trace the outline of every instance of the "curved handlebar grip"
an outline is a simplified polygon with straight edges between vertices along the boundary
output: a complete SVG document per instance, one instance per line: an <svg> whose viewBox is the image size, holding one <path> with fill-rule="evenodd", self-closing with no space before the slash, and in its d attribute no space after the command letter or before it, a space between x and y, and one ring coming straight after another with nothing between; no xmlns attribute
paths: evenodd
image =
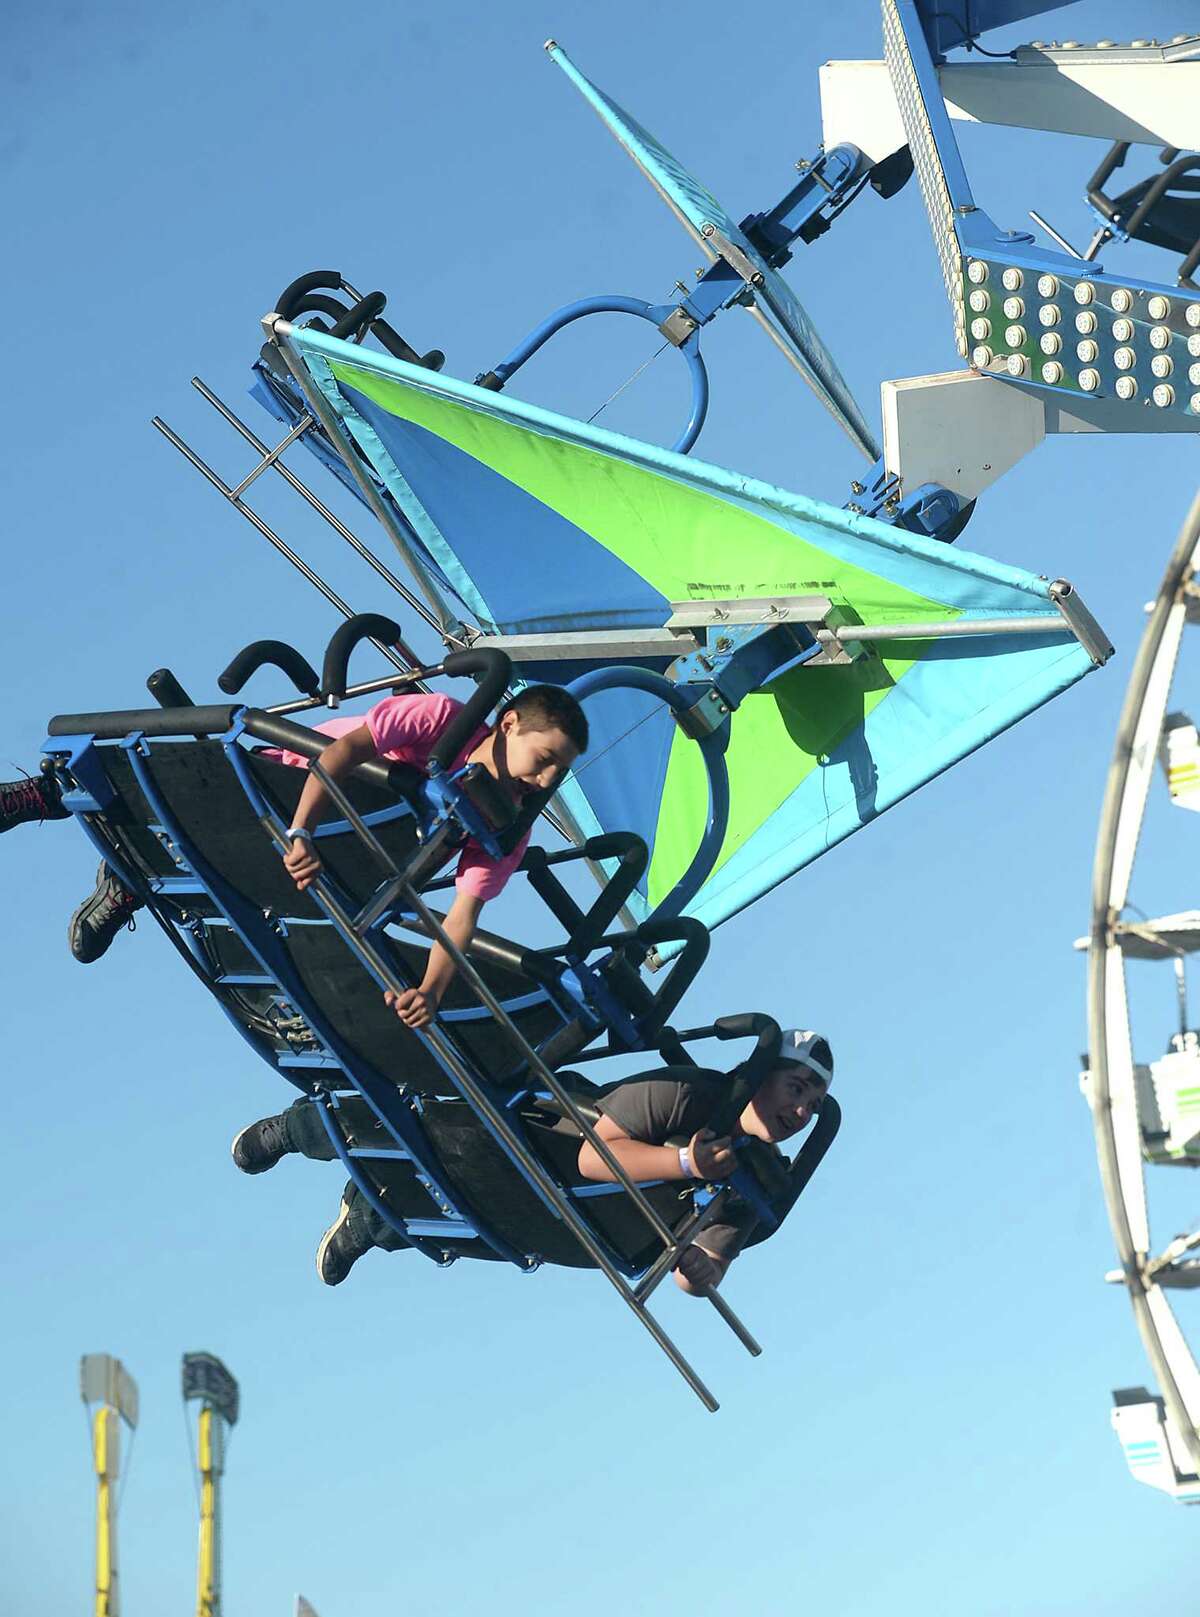
<svg viewBox="0 0 1200 1617"><path fill-rule="evenodd" d="M401 360L436 372L441 370L445 363L445 355L441 350L433 349L420 356L386 320L376 319L372 324L372 333L386 350Z"/></svg>
<svg viewBox="0 0 1200 1617"><path fill-rule="evenodd" d="M713 1024L715 1036L722 1040L753 1037L757 1040L755 1047L741 1065L742 1074L754 1080L755 1084L763 1077L778 1055L781 1039L781 1030L777 1021L764 1013L742 1013L717 1019Z"/></svg>
<svg viewBox="0 0 1200 1617"><path fill-rule="evenodd" d="M336 324L346 314L346 305L335 298L319 293L310 293L292 301L290 318L294 321L305 313L317 313L325 315ZM314 328L328 334L330 327L321 322L311 322Z"/></svg>
<svg viewBox="0 0 1200 1617"><path fill-rule="evenodd" d="M275 312L287 320L293 319L298 301L310 293L321 288L335 292L341 290L342 280L340 271L317 270L298 277L285 288L276 301Z"/></svg>
<svg viewBox="0 0 1200 1617"><path fill-rule="evenodd" d="M392 646L400 640L402 632L398 624L386 617L375 613L360 613L349 618L333 633L325 652L319 693L325 697L343 698L346 690L349 658L353 650L363 639L374 638Z"/></svg>
<svg viewBox="0 0 1200 1617"><path fill-rule="evenodd" d="M316 672L300 652L288 644L275 639L264 639L249 644L235 656L218 679L220 690L231 695L240 692L248 679L263 666L273 666L285 673L299 691L315 698L320 695L320 684Z"/></svg>
<svg viewBox="0 0 1200 1617"><path fill-rule="evenodd" d="M465 743L501 700L511 678L511 661L505 653L493 648L452 653L442 663L443 672L453 677L477 676L479 681L478 687L444 732L431 754L430 765L440 771L448 768Z"/></svg>
<svg viewBox="0 0 1200 1617"><path fill-rule="evenodd" d="M635 929L639 944L655 945L670 942L683 942L683 949L654 998L652 1008L642 1030L644 1039L651 1040L659 1033L700 970L708 955L711 939L707 926L696 918L681 916L643 922Z"/></svg>
<svg viewBox="0 0 1200 1617"><path fill-rule="evenodd" d="M330 335L340 339L356 336L381 314L386 305L386 296L379 290L366 295L344 313L331 330Z"/></svg>

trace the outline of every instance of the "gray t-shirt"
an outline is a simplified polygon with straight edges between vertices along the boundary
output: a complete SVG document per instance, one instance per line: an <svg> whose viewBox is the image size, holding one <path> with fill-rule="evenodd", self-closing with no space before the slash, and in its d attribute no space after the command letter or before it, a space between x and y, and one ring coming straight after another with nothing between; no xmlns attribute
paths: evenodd
<svg viewBox="0 0 1200 1617"><path fill-rule="evenodd" d="M598 1109L619 1125L630 1138L652 1145L686 1145L698 1130L707 1127L730 1091L728 1076L705 1069L677 1066L660 1069L654 1077L627 1079L594 1103ZM724 1259L735 1256L755 1222L753 1211L735 1193L727 1204L728 1214L703 1229L697 1237L698 1244Z"/></svg>

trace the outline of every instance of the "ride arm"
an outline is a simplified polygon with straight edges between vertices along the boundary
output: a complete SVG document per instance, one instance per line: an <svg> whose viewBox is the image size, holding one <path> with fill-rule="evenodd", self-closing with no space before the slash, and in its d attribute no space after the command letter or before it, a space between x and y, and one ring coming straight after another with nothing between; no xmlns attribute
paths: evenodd
<svg viewBox="0 0 1200 1617"><path fill-rule="evenodd" d="M455 963L439 941L435 941L431 948L425 973L419 988L407 990L400 994L388 992L385 996L386 1003L408 1027L417 1028L427 1025L435 1014L456 971ZM466 954L474 935L485 900L466 892L458 892L442 924L444 930L458 949Z"/></svg>
<svg viewBox="0 0 1200 1617"><path fill-rule="evenodd" d="M319 756L324 770L335 779L341 780L359 765L377 757L376 743L365 723L333 741ZM316 774L309 772L292 821L292 828L309 832L319 822L328 800L326 788ZM321 870L321 862L311 841L305 838L296 838L285 858L285 866L302 892Z"/></svg>

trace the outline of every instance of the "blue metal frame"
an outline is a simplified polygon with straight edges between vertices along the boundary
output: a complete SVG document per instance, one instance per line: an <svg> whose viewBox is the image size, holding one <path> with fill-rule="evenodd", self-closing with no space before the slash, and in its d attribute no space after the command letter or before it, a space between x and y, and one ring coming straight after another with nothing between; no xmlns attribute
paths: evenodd
<svg viewBox="0 0 1200 1617"><path fill-rule="evenodd" d="M498 391L555 334L576 320L598 313L622 313L648 320L661 330L665 321L678 311L679 304L654 305L632 297L614 294L593 296L562 306L543 321L489 372L475 378L477 384ZM709 384L707 372L700 350L698 324L682 343L675 344L687 363L691 377L692 393L691 413L683 431L671 447L676 453L687 454L697 440L706 418L709 402Z"/></svg>
<svg viewBox="0 0 1200 1617"><path fill-rule="evenodd" d="M666 899L651 913L650 920L677 917L697 893L718 859L728 827L730 801L728 769L724 757L728 742L728 723L698 739L706 767L709 793L706 827L691 864ZM638 689L659 698L677 714L685 714L711 692L712 684L702 687L674 684L660 674L630 664L593 669L576 678L567 688L580 701L603 691L624 688Z"/></svg>

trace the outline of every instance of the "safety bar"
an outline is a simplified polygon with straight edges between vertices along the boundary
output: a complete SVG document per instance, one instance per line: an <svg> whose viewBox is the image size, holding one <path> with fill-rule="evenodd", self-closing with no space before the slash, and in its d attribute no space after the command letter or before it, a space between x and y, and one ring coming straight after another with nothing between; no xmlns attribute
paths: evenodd
<svg viewBox="0 0 1200 1617"><path fill-rule="evenodd" d="M446 770L474 732L501 701L511 678L511 661L505 653L494 650L468 650L449 654L442 663L443 672L452 677L477 677L480 685L439 738L430 756L430 769Z"/></svg>
<svg viewBox="0 0 1200 1617"><path fill-rule="evenodd" d="M436 1023L422 1033L462 1093L527 1180L558 1215L709 1409L717 1408L715 1400L667 1334L640 1303L569 1196L545 1168ZM416 890L407 882L406 902L453 961L462 979L509 1037L533 1079L548 1090L606 1166L665 1246L681 1252L676 1236L623 1167L537 1051L527 1041L466 954L449 935ZM402 993L404 986L369 937L363 937L320 875L309 890L359 957L385 989ZM335 780L326 784L340 811L365 843L384 857L388 857ZM267 817L262 824L282 853L288 846L284 833ZM726 1303L713 1304L740 1336L744 1330Z"/></svg>
<svg viewBox="0 0 1200 1617"><path fill-rule="evenodd" d="M320 678L305 657L290 644L274 639L262 639L249 644L235 655L217 681L220 689L231 696L239 693L249 678L263 666L273 666L284 672L300 692L315 698L320 696Z"/></svg>
<svg viewBox="0 0 1200 1617"><path fill-rule="evenodd" d="M567 932L567 950L582 957L591 952L628 901L646 869L649 857L645 841L634 833L622 832L590 837L581 847L550 855L537 846L528 849L521 867L532 886ZM596 863L614 859L618 861L618 869L602 889L586 914L552 873L552 865L583 857Z"/></svg>
<svg viewBox="0 0 1200 1617"><path fill-rule="evenodd" d="M394 620L377 613L356 613L340 625L331 636L325 651L320 686L321 692L328 706L336 708L344 697L348 680L348 664L351 653L363 640L372 639L394 646L402 637L402 630Z"/></svg>
<svg viewBox="0 0 1200 1617"><path fill-rule="evenodd" d="M170 669L164 667L156 670L147 678L146 685L148 691L162 708L191 707L195 705L190 696Z"/></svg>

